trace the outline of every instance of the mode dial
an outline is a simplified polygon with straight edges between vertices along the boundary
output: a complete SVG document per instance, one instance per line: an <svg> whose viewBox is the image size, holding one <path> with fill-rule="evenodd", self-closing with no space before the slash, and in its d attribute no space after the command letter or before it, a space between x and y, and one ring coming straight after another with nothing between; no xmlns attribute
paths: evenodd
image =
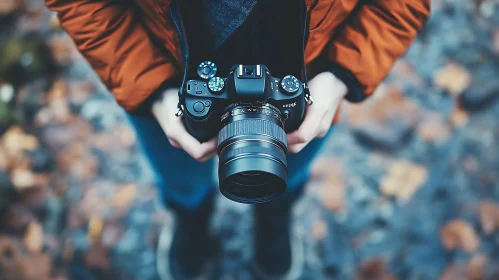
<svg viewBox="0 0 499 280"><path fill-rule="evenodd" d="M287 75L289 76L285 76L281 81L281 86L283 89L285 91L289 93L293 93L297 92L300 87L300 81L295 77L291 75Z"/></svg>
<svg viewBox="0 0 499 280"><path fill-rule="evenodd" d="M205 61L199 64L197 71L198 75L203 79L207 80L215 76L215 75L217 71L218 70L216 64L210 61Z"/></svg>
<svg viewBox="0 0 499 280"><path fill-rule="evenodd" d="M208 85L208 87L211 92L214 93L220 93L223 89L225 85L225 83L223 79L219 77L213 77L209 80Z"/></svg>

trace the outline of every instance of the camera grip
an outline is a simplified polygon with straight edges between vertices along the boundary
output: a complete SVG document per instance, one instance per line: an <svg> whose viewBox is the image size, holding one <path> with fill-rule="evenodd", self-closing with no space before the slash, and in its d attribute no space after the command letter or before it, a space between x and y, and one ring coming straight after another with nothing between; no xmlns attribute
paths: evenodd
<svg viewBox="0 0 499 280"><path fill-rule="evenodd" d="M188 132L197 140L202 143L207 141L216 136L219 130L220 123L220 119L216 117L208 116L203 119L195 119L188 114L184 114L182 119L185 126ZM206 129L210 127L212 129Z"/></svg>

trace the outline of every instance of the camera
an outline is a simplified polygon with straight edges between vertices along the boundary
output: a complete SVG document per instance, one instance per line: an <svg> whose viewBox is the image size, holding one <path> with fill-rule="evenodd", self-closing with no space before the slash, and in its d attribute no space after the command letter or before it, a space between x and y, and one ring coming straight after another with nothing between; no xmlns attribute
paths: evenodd
<svg viewBox="0 0 499 280"><path fill-rule="evenodd" d="M219 158L218 174L220 191L227 198L237 202L250 204L270 201L286 191L287 184L287 134L297 129L303 121L306 105L309 97L306 86L297 78L291 75L280 78L272 76L270 70L264 65L236 65L230 68L227 77L216 77L217 67L213 62L205 61L198 66L197 71L199 78L186 81L181 91L179 103L186 128L191 135L202 143L218 135L217 150Z"/></svg>

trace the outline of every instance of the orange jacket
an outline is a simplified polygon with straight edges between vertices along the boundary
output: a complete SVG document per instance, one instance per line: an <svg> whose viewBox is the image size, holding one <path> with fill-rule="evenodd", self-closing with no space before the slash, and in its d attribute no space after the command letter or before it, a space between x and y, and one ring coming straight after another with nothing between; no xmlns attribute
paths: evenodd
<svg viewBox="0 0 499 280"><path fill-rule="evenodd" d="M62 26L74 41L77 47L116 98L117 102L129 112L135 111L165 80L181 76L183 71L178 35L168 11L171 0L134 0L129 1L115 0L46 0L46 5L57 13ZM388 73L396 59L404 53L429 15L430 0L306 0L310 16L309 35L305 53L305 62L309 71L314 72L313 66L326 59L350 71L360 84L364 95L370 95Z"/></svg>

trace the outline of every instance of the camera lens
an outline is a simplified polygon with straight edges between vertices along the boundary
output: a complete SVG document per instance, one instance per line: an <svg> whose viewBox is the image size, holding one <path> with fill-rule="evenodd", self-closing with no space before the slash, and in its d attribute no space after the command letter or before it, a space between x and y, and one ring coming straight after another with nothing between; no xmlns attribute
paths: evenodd
<svg viewBox="0 0 499 280"><path fill-rule="evenodd" d="M219 171L219 182L221 194L236 202L252 204L265 202L273 199L285 191L287 184L287 163L286 159L287 147L287 137L284 131L281 113L277 108L270 104L264 103L260 104L233 104L227 108L222 116L223 127L220 131L218 137Z"/></svg>

